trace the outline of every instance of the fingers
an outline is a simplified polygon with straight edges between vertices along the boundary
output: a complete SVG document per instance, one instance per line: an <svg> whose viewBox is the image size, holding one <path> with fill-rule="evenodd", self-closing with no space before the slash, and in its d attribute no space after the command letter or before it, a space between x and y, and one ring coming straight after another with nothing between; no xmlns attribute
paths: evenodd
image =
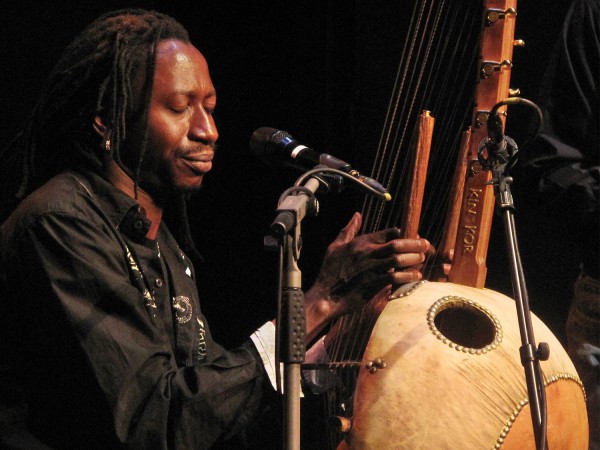
<svg viewBox="0 0 600 450"><path fill-rule="evenodd" d="M420 270L431 247L430 243L425 239L407 239L399 238L400 230L392 228L380 232L357 236L361 225L361 215L356 213L341 231L335 241L329 247L319 277L323 283L328 284L334 291L356 288L360 291L378 286L381 281L394 284L411 282L420 279Z"/></svg>
<svg viewBox="0 0 600 450"><path fill-rule="evenodd" d="M355 280L357 287L362 281L362 288L367 290L367 296L372 295L386 286L393 285L399 285L419 281L423 278L422 274L419 270L411 268L382 273L375 273L363 274L364 278L358 282Z"/></svg>
<svg viewBox="0 0 600 450"><path fill-rule="evenodd" d="M398 269L403 269L412 267L419 266L425 261L425 257L424 253L401 253L392 255L388 264L391 268Z"/></svg>
<svg viewBox="0 0 600 450"><path fill-rule="evenodd" d="M393 255L402 254L413 254L417 253L425 256L429 254L432 246L426 239L394 239L384 244L373 250L372 254L374 257L383 258Z"/></svg>
<svg viewBox="0 0 600 450"><path fill-rule="evenodd" d="M427 240L423 239L410 240L408 239L399 239L377 246L366 246L359 252L355 253L351 260L352 262L347 269L346 279L363 272L383 273L391 271L399 271L411 268L418 272L421 268L426 258L426 254L429 244Z"/></svg>
<svg viewBox="0 0 600 450"><path fill-rule="evenodd" d="M431 245L427 240L422 238L420 239L395 239L389 242L380 249L385 254L386 251L390 253L417 253L428 254L429 249Z"/></svg>
<svg viewBox="0 0 600 450"><path fill-rule="evenodd" d="M356 211L346 226L342 229L333 243L334 246L346 244L354 239L360 229L362 222L362 215Z"/></svg>
<svg viewBox="0 0 600 450"><path fill-rule="evenodd" d="M392 272L412 269L418 272L422 267L425 257L424 253L403 253L401 254L394 254L385 258L371 259L368 262L368 268L365 263L364 270L369 270L380 273L383 272Z"/></svg>
<svg viewBox="0 0 600 450"><path fill-rule="evenodd" d="M379 244L384 244L390 241L401 238L401 230L397 228L390 228L382 230L363 235L361 237L369 242Z"/></svg>
<svg viewBox="0 0 600 450"><path fill-rule="evenodd" d="M422 278L422 274L419 270L413 269L406 269L404 270L391 272L390 274L392 278L390 284L397 285L404 284L412 282L420 281Z"/></svg>
<svg viewBox="0 0 600 450"><path fill-rule="evenodd" d="M452 266L450 265L452 264L443 263L442 266L443 274L447 276L449 275Z"/></svg>

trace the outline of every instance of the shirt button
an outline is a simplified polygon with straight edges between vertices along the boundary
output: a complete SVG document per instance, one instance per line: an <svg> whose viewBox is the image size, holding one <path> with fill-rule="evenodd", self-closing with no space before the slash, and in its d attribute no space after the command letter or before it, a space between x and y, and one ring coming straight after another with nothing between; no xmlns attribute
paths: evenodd
<svg viewBox="0 0 600 450"><path fill-rule="evenodd" d="M139 220L135 220L134 224L134 228L137 230L141 230L142 229L144 225L141 219L137 219Z"/></svg>
<svg viewBox="0 0 600 450"><path fill-rule="evenodd" d="M164 281L160 278L156 278L154 281L154 284L156 288L160 288L164 285Z"/></svg>

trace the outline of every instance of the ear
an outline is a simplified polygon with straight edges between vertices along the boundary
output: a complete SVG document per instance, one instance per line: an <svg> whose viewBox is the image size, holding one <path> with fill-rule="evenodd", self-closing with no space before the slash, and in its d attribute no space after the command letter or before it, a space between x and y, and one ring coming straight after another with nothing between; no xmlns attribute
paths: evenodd
<svg viewBox="0 0 600 450"><path fill-rule="evenodd" d="M104 139L106 135L107 129L107 128L102 119L100 116L96 116L93 123L93 127L95 131L100 137Z"/></svg>

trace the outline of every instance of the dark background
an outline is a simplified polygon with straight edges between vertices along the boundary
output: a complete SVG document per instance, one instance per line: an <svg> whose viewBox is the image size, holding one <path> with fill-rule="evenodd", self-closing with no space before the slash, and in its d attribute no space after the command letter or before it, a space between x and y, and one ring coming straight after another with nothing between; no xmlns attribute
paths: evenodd
<svg viewBox="0 0 600 450"><path fill-rule="evenodd" d="M19 1L3 2L0 54L0 144L8 139L33 105L45 77L69 41L100 13L122 7L142 6L171 14L187 27L195 44L206 56L218 94L216 118L221 136L216 162L202 190L190 203L190 216L195 238L207 264L198 269L203 306L215 337L226 345L235 345L274 314L275 259L263 250L263 237L274 215L279 194L292 184L298 174L269 168L250 153L247 144L252 131L264 125L289 131L299 142L349 161L366 173L381 130L406 26L409 1L314 1L164 1L131 2L108 0L100 2ZM531 199L516 191L517 226L532 308L561 339L572 285L577 273L577 258L567 239L556 239L566 232L560 222L552 222L536 212ZM526 40L526 46L515 50L511 86L520 88L523 97L534 99L569 1L542 2L529 0L520 2L516 37ZM322 198L320 215L303 222L304 246L301 265L307 287L316 274L323 250L362 202L360 194L345 191L338 196ZM487 287L512 295L501 220L494 222L488 262ZM507 133L519 142L527 137L528 116L517 111L508 118Z"/></svg>

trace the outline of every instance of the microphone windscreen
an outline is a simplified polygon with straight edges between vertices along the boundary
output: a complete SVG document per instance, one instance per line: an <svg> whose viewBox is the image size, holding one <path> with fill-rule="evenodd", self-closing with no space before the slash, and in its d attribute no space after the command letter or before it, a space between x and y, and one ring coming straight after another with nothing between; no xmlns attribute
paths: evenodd
<svg viewBox="0 0 600 450"><path fill-rule="evenodd" d="M271 166L286 165L290 164L294 160L290 152L297 144L288 132L268 127L261 127L254 131L250 139L250 149L255 155Z"/></svg>
<svg viewBox="0 0 600 450"><path fill-rule="evenodd" d="M271 141L271 136L277 132L277 130L273 128L267 127L262 127L255 130L252 134L250 140L250 147L253 152L258 156L263 156L267 152L266 148Z"/></svg>

